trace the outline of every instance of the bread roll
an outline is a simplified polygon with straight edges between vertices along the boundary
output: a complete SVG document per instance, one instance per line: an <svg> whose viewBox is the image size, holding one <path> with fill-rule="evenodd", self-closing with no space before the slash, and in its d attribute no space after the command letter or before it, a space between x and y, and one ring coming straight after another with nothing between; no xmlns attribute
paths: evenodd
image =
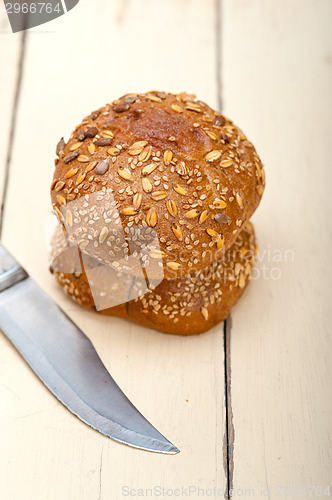
<svg viewBox="0 0 332 500"><path fill-rule="evenodd" d="M112 279L106 279L110 295L121 295L124 288L129 289L135 299L120 303L113 307L101 308L99 312L105 315L122 317L144 326L170 334L190 335L202 333L224 320L240 297L249 282L251 270L255 260L256 248L254 229L251 223L247 222L243 227L232 247L228 249L221 259L200 270L178 279L165 279L155 288L141 295L134 289L140 286L140 282L131 276L132 286L128 288L124 280L129 277L120 273ZM56 270L52 268L58 282L75 301L89 309L96 310L95 301L90 287L91 283L86 274L80 267L80 259L75 258L70 252L66 254L66 243L58 227L52 243L52 257ZM100 280L102 287L105 274L105 266L98 265L93 280ZM66 270L71 272L62 272L69 265ZM111 293L111 286L115 287Z"/></svg>
<svg viewBox="0 0 332 500"><path fill-rule="evenodd" d="M52 204L66 232L70 234L71 241L80 247L83 252L107 264L111 262L121 272L125 256L118 255L130 237L136 241L140 230L145 230L145 237L157 240L160 259L158 266L153 259L145 258L145 268L151 278L159 279L161 270L164 278L181 278L192 272L199 272L219 259L234 243L246 221L250 218L259 204L265 185L264 169L253 145L232 121L193 96L183 93L177 95L153 91L143 94L128 94L90 114L76 127L66 144L62 138L57 147L57 157L51 190ZM110 245L110 235L119 232L115 239L122 242L118 245ZM201 325L210 325L215 320L207 320ZM137 269L133 267L127 274L135 274Z"/></svg>

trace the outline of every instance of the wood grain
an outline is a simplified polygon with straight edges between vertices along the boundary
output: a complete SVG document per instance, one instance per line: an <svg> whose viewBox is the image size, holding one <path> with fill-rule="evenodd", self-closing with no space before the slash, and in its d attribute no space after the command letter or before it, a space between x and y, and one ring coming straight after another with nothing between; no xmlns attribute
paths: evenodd
<svg viewBox="0 0 332 500"><path fill-rule="evenodd" d="M44 221L50 210L49 189L53 171L54 148L61 135L67 137L74 124L93 109L127 92L155 89L177 91L186 90L196 93L212 105L216 105L217 91L215 72L214 1L184 0L175 2L146 0L121 2L95 1L93 10L88 0L81 0L80 4L67 15L27 34L26 56L10 172L3 238L5 244L41 285L84 330L91 339L109 370L131 400L163 434L181 449L178 456L164 456L140 451L118 444L90 429L64 408L41 384L4 336L0 334L0 411L3 419L0 428L0 492L4 498L56 500L66 498L85 500L122 498L122 487L138 489L158 486L173 489L192 486L225 488L223 461L224 416L223 326L202 336L190 339L165 336L117 319L102 318L82 310L62 294L49 273L43 231Z"/></svg>
<svg viewBox="0 0 332 500"><path fill-rule="evenodd" d="M260 249L256 280L251 285L243 300L232 312L233 322L230 351L231 376L230 389L235 432L234 451L234 496L239 496L239 491L252 488L259 497L262 488L267 490L266 495L273 499L288 494L284 487L294 488L292 496L303 486L302 496L310 499L310 486L330 487L332 465L331 332L331 267L330 263L331 221L330 196L331 174L330 158L332 107L332 5L330 1L292 0L282 5L277 1L224 0L222 13L223 31L222 45L224 109L243 129L256 146L266 166L267 187L262 204L254 218Z"/></svg>

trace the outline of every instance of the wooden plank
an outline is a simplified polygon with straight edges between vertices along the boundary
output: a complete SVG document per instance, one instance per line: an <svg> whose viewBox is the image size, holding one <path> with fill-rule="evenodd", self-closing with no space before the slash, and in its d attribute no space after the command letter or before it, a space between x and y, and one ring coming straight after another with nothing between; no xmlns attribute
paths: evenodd
<svg viewBox="0 0 332 500"><path fill-rule="evenodd" d="M266 166L267 187L262 204L254 218L260 249L256 276L239 307L234 308L230 358L231 380L231 400L235 433L234 458L233 496L241 496L239 491L252 488L257 496L262 496L261 489L269 488L267 496L274 498L287 496L287 487L294 488L288 495L309 497L319 495L319 489L310 492L310 486L325 488L330 484L332 463L331 449L332 423L331 381L332 375L330 334L332 319L330 300L331 274L330 257L331 213L329 205L331 178L330 158L332 107L332 34L331 30L332 4L327 0L292 0L281 5L277 0L224 0L222 15L223 28L222 51L225 113L229 115L240 125L257 147Z"/></svg>
<svg viewBox="0 0 332 500"><path fill-rule="evenodd" d="M0 152L0 221L2 214L2 206L6 180L6 173L10 143L13 115L15 111L15 96L18 83L20 69L19 66L22 36L20 33L16 34L12 33L8 18L3 4L1 2L0 9L0 61L1 73L0 82L1 86L0 97L0 107L1 111L0 128L1 145Z"/></svg>
<svg viewBox="0 0 332 500"><path fill-rule="evenodd" d="M4 453L0 453L0 488L11 498L58 500L62 499L121 498L124 486L136 489L158 486L173 489L192 486L224 488L223 452L224 418L223 326L197 338L172 337L150 331L121 320L100 317L82 310L64 296L49 273L42 225L50 210L49 189L52 176L54 146L63 133L67 137L73 125L91 110L129 91L144 91L155 88L173 91L187 89L216 106L214 23L214 1L184 0L175 2L143 0L128 2L95 1L91 10L91 2L82 0L74 10L41 30L36 28L27 35L26 63L14 147L4 229L4 242L38 282L88 334L111 373L134 403L158 429L182 450L178 456L164 456L135 450L116 443L91 430L68 412L42 385L5 338L0 335L0 409L2 417L0 440ZM19 471L20 481L15 480Z"/></svg>

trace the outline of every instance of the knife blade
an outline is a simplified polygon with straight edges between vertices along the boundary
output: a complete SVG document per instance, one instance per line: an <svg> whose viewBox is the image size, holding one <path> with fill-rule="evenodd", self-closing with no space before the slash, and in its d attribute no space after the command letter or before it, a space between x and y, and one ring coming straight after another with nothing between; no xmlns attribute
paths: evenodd
<svg viewBox="0 0 332 500"><path fill-rule="evenodd" d="M106 369L89 339L35 282L0 244L0 328L50 391L74 414L84 422L101 433L117 441L136 448L168 454L177 454L179 450L152 426L124 394Z"/></svg>

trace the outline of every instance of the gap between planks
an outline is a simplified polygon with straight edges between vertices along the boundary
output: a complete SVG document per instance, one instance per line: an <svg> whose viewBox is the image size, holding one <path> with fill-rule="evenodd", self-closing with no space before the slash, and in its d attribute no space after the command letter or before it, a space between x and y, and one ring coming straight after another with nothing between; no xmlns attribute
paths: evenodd
<svg viewBox="0 0 332 500"><path fill-rule="evenodd" d="M225 417L225 431L223 447L224 465L224 469L226 478L225 499L230 500L230 492L233 488L233 478L234 464L233 460L234 436L233 415L231 401L231 366L230 343L230 337L232 322L231 315L229 315L224 322L224 334L223 338L224 346L224 383ZM221 43L222 37L222 0L215 0L216 21L215 24L216 51L216 73L217 95L217 101L218 111L222 112L223 106L223 101L222 94L223 90L222 81L222 47Z"/></svg>
<svg viewBox="0 0 332 500"><path fill-rule="evenodd" d="M229 315L224 322L224 376L225 398L225 418L226 422L225 425L224 448L224 465L226 480L225 499L228 500L231 498L230 492L233 488L234 456L234 447L235 435L233 421L233 416L231 394L231 346L230 341L232 322L231 314Z"/></svg>

